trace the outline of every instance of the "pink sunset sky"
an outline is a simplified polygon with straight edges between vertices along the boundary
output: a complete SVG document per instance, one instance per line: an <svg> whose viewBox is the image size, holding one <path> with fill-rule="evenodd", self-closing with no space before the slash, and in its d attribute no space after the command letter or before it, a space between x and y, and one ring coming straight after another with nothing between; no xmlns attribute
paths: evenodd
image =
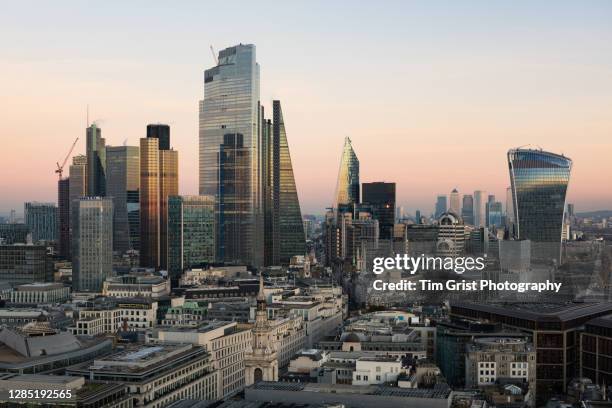
<svg viewBox="0 0 612 408"><path fill-rule="evenodd" d="M13 208L22 213L24 201L57 201L55 163L62 160L76 137L80 137L74 154L85 153L86 105L109 145L137 145L149 122L163 122L171 125L171 143L179 152L181 194L197 194L198 100L203 98L203 70L214 65L209 46L219 49L242 42L256 44L261 73L261 100L270 113L272 98L281 100L303 213L322 213L332 202L344 136L350 137L361 164L361 181L396 181L398 205L431 213L436 195L458 189L462 194L484 189L504 200L509 181L505 152L510 148L529 144L569 156L575 162L567 201L575 203L577 211L612 209L612 25L612 4L605 2L564 3L548 2L519 6L465 2L419 3L390 2L383 6L356 6L351 2L297 2L290 5L238 2L230 4L130 2L97 4L77 2L37 3L6 4L0 18L0 42L3 55L0 59L0 138L0 215ZM267 18L255 18L256 13L267 13Z"/></svg>

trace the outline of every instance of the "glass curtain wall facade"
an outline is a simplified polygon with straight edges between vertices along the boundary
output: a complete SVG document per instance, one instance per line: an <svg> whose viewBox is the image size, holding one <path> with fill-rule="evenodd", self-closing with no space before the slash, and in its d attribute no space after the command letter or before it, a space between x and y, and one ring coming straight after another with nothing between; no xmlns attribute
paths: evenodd
<svg viewBox="0 0 612 408"><path fill-rule="evenodd" d="M336 207L340 210L345 210L360 202L359 162L355 152L354 152L350 138L346 137L341 158L336 190Z"/></svg>
<svg viewBox="0 0 612 408"><path fill-rule="evenodd" d="M57 207L52 203L26 202L24 205L24 213L25 223L28 227L32 235L32 241L35 243L41 241L55 241L57 234Z"/></svg>
<svg viewBox="0 0 612 408"><path fill-rule="evenodd" d="M463 196L462 202L462 206L461 215L465 224L470 225L474 225L474 217L473 213L474 207L474 203L473 196L468 194Z"/></svg>
<svg viewBox="0 0 612 408"><path fill-rule="evenodd" d="M138 146L124 146L112 147L108 146L106 150L107 188L107 196L113 198L114 208L113 239L114 251L122 254L129 250L139 250L139 198L140 176L140 152Z"/></svg>
<svg viewBox="0 0 612 408"><path fill-rule="evenodd" d="M101 197L106 195L106 158L105 139L101 137L101 129L94 123L86 129L86 146L87 168L87 196L97 196Z"/></svg>
<svg viewBox="0 0 612 408"><path fill-rule="evenodd" d="M395 183L378 182L362 183L362 203L366 205L371 209L373 218L379 221L380 234L380 238L388 240L393 239L393 228L395 221L395 210L396 188Z"/></svg>
<svg viewBox="0 0 612 408"><path fill-rule="evenodd" d="M436 219L442 216L443 214L447 212L448 206L447 196L445 195L438 195L436 199L435 209L434 216Z"/></svg>
<svg viewBox="0 0 612 408"><path fill-rule="evenodd" d="M159 150L159 139L154 136L140 139L140 261L142 266L167 269L168 236L167 232L168 220L168 197L178 195L178 152L174 150Z"/></svg>
<svg viewBox="0 0 612 408"><path fill-rule="evenodd" d="M486 206L488 201L487 192L485 191L475 191L473 198L473 210L474 226L478 227L482 227L486 226L487 219L486 218Z"/></svg>
<svg viewBox="0 0 612 408"><path fill-rule="evenodd" d="M256 49L254 45L241 44L219 51L217 65L204 72L204 98L200 103L199 132L199 195L214 195L217 201L217 240L221 256L220 261L258 266L263 263L264 224L263 209L262 147L260 106L259 67L256 61ZM221 168L232 161L241 168ZM233 204L238 207L236 212L231 212ZM235 178L230 181L231 173Z"/></svg>
<svg viewBox="0 0 612 408"><path fill-rule="evenodd" d="M292 256L304 254L306 250L304 228L288 143L280 101L276 100L273 102L272 149L272 159L271 171L273 179L272 187L273 197L272 201L273 209L273 226L274 241L279 243L273 247L278 249L278 254L274 253L273 260L274 264L288 265Z"/></svg>
<svg viewBox="0 0 612 408"><path fill-rule="evenodd" d="M140 265L146 267L159 267L159 201L159 158L158 139L154 138L142 138L140 141Z"/></svg>
<svg viewBox="0 0 612 408"><path fill-rule="evenodd" d="M74 290L100 292L105 279L112 275L113 245L113 202L111 198L87 197L74 201L73 222L74 228L72 241L73 273L72 283Z"/></svg>
<svg viewBox="0 0 612 408"><path fill-rule="evenodd" d="M70 244L69 238L70 222L69 216L70 212L69 208L70 204L70 190L69 192L70 183L69 178L63 178L58 181L58 235L57 237L60 257L64 259L68 259L70 252L69 246Z"/></svg>
<svg viewBox="0 0 612 408"><path fill-rule="evenodd" d="M72 227L73 217L73 209L75 206L74 201L82 197L87 196L87 159L86 155L78 155L73 157L72 162L69 168L69 227L69 237L68 246L69 250L68 259L71 257L72 243L71 244L73 225Z"/></svg>
<svg viewBox="0 0 612 408"><path fill-rule="evenodd" d="M170 196L168 202L168 271L173 284L177 283L184 270L195 267L201 267L215 261L215 200L214 196Z"/></svg>
<svg viewBox="0 0 612 408"><path fill-rule="evenodd" d="M160 172L159 177L159 207L160 233L159 237L160 265L160 269L167 269L168 245L168 236L167 232L168 226L168 197L178 195L179 190L178 177L178 152L174 150L159 150L159 168Z"/></svg>
<svg viewBox="0 0 612 408"><path fill-rule="evenodd" d="M508 161L511 185L516 238L522 240L529 239L532 243L532 256L547 261L553 260L559 263L561 254L561 243L565 206L566 194L571 172L572 160L564 156L540 150L524 149L513 149L508 152Z"/></svg>
<svg viewBox="0 0 612 408"><path fill-rule="evenodd" d="M502 202L491 202L487 204L488 208L488 219L487 224L490 228L493 227L499 228L504 226L504 219L503 215Z"/></svg>
<svg viewBox="0 0 612 408"><path fill-rule="evenodd" d="M219 157L219 187L217 197L216 219L218 224L217 229L217 259L230 264L240 264L250 257L248 241L246 241L247 233L250 229L250 213L251 203L248 185L243 181L248 178L249 172L250 153L249 149L244 147L244 138L242 134L225 134L224 143L220 146Z"/></svg>
<svg viewBox="0 0 612 408"><path fill-rule="evenodd" d="M148 124L147 127L147 138L155 138L159 140L159 150L170 150L170 129L169 125L163 124Z"/></svg>

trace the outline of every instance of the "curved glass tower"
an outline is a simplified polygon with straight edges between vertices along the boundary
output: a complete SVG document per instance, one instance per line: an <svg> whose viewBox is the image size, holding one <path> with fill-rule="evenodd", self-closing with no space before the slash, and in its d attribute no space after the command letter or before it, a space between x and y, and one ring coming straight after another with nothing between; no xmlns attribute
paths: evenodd
<svg viewBox="0 0 612 408"><path fill-rule="evenodd" d="M360 200L359 194L360 190L359 175L359 161L352 147L351 141L349 137L346 137L342 154L337 184L336 197L336 205L338 209L345 209L355 204L358 204Z"/></svg>
<svg viewBox="0 0 612 408"><path fill-rule="evenodd" d="M259 66L256 60L256 47L250 44L241 44L219 51L217 65L204 71L204 99L200 101L199 132L199 195L215 195L217 203L216 213L218 260L222 262L258 266L263 263L263 234L261 162L261 155Z"/></svg>
<svg viewBox="0 0 612 408"><path fill-rule="evenodd" d="M532 256L548 261L553 260L560 261L561 242L566 195L573 161L565 156L539 150L525 149L511 149L508 153L508 160L513 202L514 218L516 225L515 234L517 239L532 241Z"/></svg>

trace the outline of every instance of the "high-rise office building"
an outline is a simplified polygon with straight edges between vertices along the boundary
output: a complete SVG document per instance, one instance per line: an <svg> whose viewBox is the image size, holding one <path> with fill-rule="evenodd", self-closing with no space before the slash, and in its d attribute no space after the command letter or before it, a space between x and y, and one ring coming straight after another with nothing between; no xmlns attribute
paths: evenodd
<svg viewBox="0 0 612 408"><path fill-rule="evenodd" d="M292 256L304 255L306 249L304 228L285 127L280 101L273 100L273 119L270 128L263 131L264 138L268 137L264 144L264 154L266 158L264 165L265 185L264 189L265 229L266 244L271 247L265 249L266 253L265 264L270 265L288 265Z"/></svg>
<svg viewBox="0 0 612 408"><path fill-rule="evenodd" d="M438 195L436 201L435 207L434 216L437 219L443 214L446 212L448 207L447 202L447 196L445 195Z"/></svg>
<svg viewBox="0 0 612 408"><path fill-rule="evenodd" d="M559 262L561 254L561 240L564 217L566 194L571 172L572 160L564 156L540 150L524 149L511 149L508 153L508 161L514 206L515 234L518 239L529 239L532 243L532 257L547 261L554 260Z"/></svg>
<svg viewBox="0 0 612 408"><path fill-rule="evenodd" d="M87 196L106 196L106 158L105 139L101 137L101 130L94 122L86 129L86 146L87 168Z"/></svg>
<svg viewBox="0 0 612 408"><path fill-rule="evenodd" d="M168 272L172 282L176 284L184 270L195 267L201 267L207 264L215 262L215 198L211 196L171 196L168 200Z"/></svg>
<svg viewBox="0 0 612 408"><path fill-rule="evenodd" d="M97 292L101 291L104 280L112 274L113 244L113 202L111 198L91 197L83 197L73 202L74 206L72 214L73 218L72 253L73 265L72 282L75 291L92 291Z"/></svg>
<svg viewBox="0 0 612 408"><path fill-rule="evenodd" d="M362 203L370 208L373 218L378 220L379 228L379 238L389 240L393 238L393 228L395 221L395 210L396 188L395 183L378 182L362 183Z"/></svg>
<svg viewBox="0 0 612 408"><path fill-rule="evenodd" d="M456 188L451 191L450 196L450 202L449 211L453 212L455 214L460 216L461 214L461 202L460 195L457 189Z"/></svg>
<svg viewBox="0 0 612 408"><path fill-rule="evenodd" d="M129 250L139 250L140 224L139 192L140 186L140 154L138 146L107 146L106 151L106 195L113 199L114 216L113 229L113 250L121 254Z"/></svg>
<svg viewBox="0 0 612 408"><path fill-rule="evenodd" d="M473 209L474 225L478 227L486 226L486 207L488 198L486 191L474 191L473 204L474 202Z"/></svg>
<svg viewBox="0 0 612 408"><path fill-rule="evenodd" d="M336 207L340 210L345 210L350 208L360 202L359 162L349 137L346 137L341 158L339 171L336 190Z"/></svg>
<svg viewBox="0 0 612 408"><path fill-rule="evenodd" d="M502 203L495 201L496 202L491 202L487 204L487 225L489 228L496 227L498 228L503 226L503 216Z"/></svg>
<svg viewBox="0 0 612 408"><path fill-rule="evenodd" d="M70 182L69 178L62 178L58 180L58 234L57 238L59 254L63 259L68 259L70 255L70 241L69 237L70 231L70 190L69 192Z"/></svg>
<svg viewBox="0 0 612 408"><path fill-rule="evenodd" d="M174 195L178 195L179 190L178 167L178 152L174 150L160 150L159 155L160 163L159 167L160 171L159 185L160 209L159 215L160 223L160 235L159 239L160 255L160 267L167 270L167 246L168 240L167 236L168 218L168 197Z"/></svg>
<svg viewBox="0 0 612 408"><path fill-rule="evenodd" d="M57 207L52 203L25 202L24 207L24 213L25 223L28 227L32 235L32 241L35 243L41 241L55 241L57 237Z"/></svg>
<svg viewBox="0 0 612 408"><path fill-rule="evenodd" d="M153 136L140 139L140 262L142 266L165 269L167 268L167 257L168 239L167 235L168 219L168 210L167 205L169 196L178 195L178 152L174 150L159 150L159 138Z"/></svg>
<svg viewBox="0 0 612 408"><path fill-rule="evenodd" d="M72 162L69 168L69 234L68 249L69 251L68 258L72 257L71 256L72 245L71 241L73 226L72 227L73 218L72 214L75 200L88 195L87 182L87 155L78 155L73 157Z"/></svg>
<svg viewBox="0 0 612 408"><path fill-rule="evenodd" d="M244 146L244 138L242 134L225 134L219 153L219 193L217 197L217 258L225 263L235 264L248 263L246 259L251 259L250 249L253 248L250 242L251 225L245 222L250 219L250 211L251 207L250 196L244 182L248 177L249 149Z"/></svg>
<svg viewBox="0 0 612 408"><path fill-rule="evenodd" d="M77 155L72 158L72 163L69 168L70 192L71 201L78 198L88 195L87 178L88 174L87 169L87 155Z"/></svg>
<svg viewBox="0 0 612 408"><path fill-rule="evenodd" d="M396 221L399 222L405 218L405 214L404 207L402 206L396 206Z"/></svg>
<svg viewBox="0 0 612 408"><path fill-rule="evenodd" d="M219 51L217 65L204 72L204 98L200 103L199 132L199 194L216 196L217 238L220 261L258 266L263 263L264 224L263 207L263 188L262 167L263 157L261 136L263 123L260 106L259 77L259 66L256 60L256 49L254 45L241 44ZM237 177L230 179L232 174Z"/></svg>
<svg viewBox="0 0 612 408"><path fill-rule="evenodd" d="M495 197L495 195L489 194L487 200L487 202L485 206L485 213L486 225L490 227L489 223L490 215L489 217L490 207L491 205L496 202Z"/></svg>
<svg viewBox="0 0 612 408"><path fill-rule="evenodd" d="M165 124L147 124L147 129L146 138L155 138L159 140L159 150L170 150L170 129L169 125Z"/></svg>
<svg viewBox="0 0 612 408"><path fill-rule="evenodd" d="M465 225L474 225L474 201L472 195L467 194L463 196L462 205L461 215Z"/></svg>

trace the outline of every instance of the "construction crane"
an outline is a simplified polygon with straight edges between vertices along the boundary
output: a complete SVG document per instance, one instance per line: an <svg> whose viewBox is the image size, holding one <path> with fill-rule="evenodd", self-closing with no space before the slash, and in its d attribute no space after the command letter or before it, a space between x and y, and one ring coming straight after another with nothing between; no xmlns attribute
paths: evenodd
<svg viewBox="0 0 612 408"><path fill-rule="evenodd" d="M214 60L215 61L215 65L218 65L219 63L217 57L215 53L215 51L212 45L210 45L210 49Z"/></svg>
<svg viewBox="0 0 612 408"><path fill-rule="evenodd" d="M59 162L56 162L57 168L54 172L58 174L60 181L62 178L63 169L67 162L75 146L79 139L78 136L73 143L62 164L60 166Z"/></svg>

